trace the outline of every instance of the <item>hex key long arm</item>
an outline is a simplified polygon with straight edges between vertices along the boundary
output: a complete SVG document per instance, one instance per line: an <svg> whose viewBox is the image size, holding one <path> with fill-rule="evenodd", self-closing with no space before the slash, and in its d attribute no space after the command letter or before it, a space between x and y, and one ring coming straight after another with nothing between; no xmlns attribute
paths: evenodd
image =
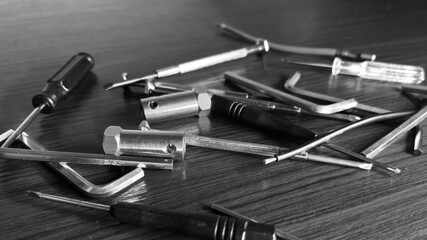
<svg viewBox="0 0 427 240"><path fill-rule="evenodd" d="M293 104L302 108L309 111L324 114L331 114L352 108L357 105L357 100L351 99L336 103L328 105L320 105L292 95L288 94L284 92L265 85L254 81L236 74L227 71L224 75L226 79L234 83L251 89L255 91L259 92L283 102Z"/></svg>
<svg viewBox="0 0 427 240"><path fill-rule="evenodd" d="M76 187L79 191L88 196L94 198L99 198L111 196L120 192L128 188L144 177L144 172L142 168L136 168L130 172L115 180L105 184L98 185L92 183L85 178L77 172L66 163L62 162L61 163L49 162L45 163L56 172L62 176L70 183ZM47 150L44 147L30 136L24 132L23 132L19 138L28 148L35 150ZM9 129L8 131L0 135L0 141L7 139L14 131Z"/></svg>
<svg viewBox="0 0 427 240"><path fill-rule="evenodd" d="M294 75L287 80L284 85L285 89L286 89L291 92L299 95L321 100L329 102L341 102L345 100L338 98L331 96L313 92L299 88L296 87L297 82L300 80L301 76L300 72L295 72ZM357 105L353 108L360 110L372 113L381 114L385 113L389 113L391 111L380 108L367 105L359 103L357 103Z"/></svg>

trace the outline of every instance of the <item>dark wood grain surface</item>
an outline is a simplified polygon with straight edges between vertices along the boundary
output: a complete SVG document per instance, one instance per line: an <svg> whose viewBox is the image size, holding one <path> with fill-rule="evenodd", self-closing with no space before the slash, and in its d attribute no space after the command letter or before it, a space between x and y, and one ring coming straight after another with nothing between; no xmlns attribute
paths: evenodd
<svg viewBox="0 0 427 240"><path fill-rule="evenodd" d="M148 74L159 68L251 45L245 42L219 34L214 24L224 22L275 42L312 47L330 47L378 54L378 61L427 66L427 3L422 1L199 1L195 0L166 1L1 1L0 6L1 49L0 54L0 125L3 131L15 128L33 109L31 102L33 95L41 91L47 79L72 55L82 51L90 52L97 61L92 75L50 115L40 115L25 131L50 150L101 153L104 128L114 125L127 129L137 129L142 119L138 100L141 96L124 96L122 89L104 91L103 84L120 81L122 72L128 72L132 78ZM106 213L33 199L26 196L26 191L31 190L108 204L121 200L132 200L159 207L194 212L207 211L207 204L216 203L260 221L264 221L303 239L427 239L427 163L425 155L415 157L407 151L411 137L408 133L375 159L398 166L403 172L397 175L305 161L289 160L269 165L262 165L262 157L191 147L187 149L186 162L175 162L173 171L145 170L145 177L131 188L113 197L93 199L82 194L42 163L6 160L0 159L0 239L192 239L175 232L118 223ZM167 79L175 83L213 86L235 90L234 86L224 83L223 72L233 71L273 87L282 88L285 79L298 70L303 74L298 87L342 98L354 98L360 102L395 111L416 109L415 105L390 84L344 76L331 78L328 70L301 67L280 63L280 57L300 57L271 52L263 58L255 56ZM207 136L290 147L295 146L285 138L265 133L216 116L205 118L189 118L163 123L152 123L153 128L165 130L176 129ZM355 151L360 151L391 130L391 125L376 124L351 131L330 141ZM95 183L102 184L123 175L119 167L72 166L81 174ZM310 117L302 117L296 120L302 125L320 132L327 132L345 123ZM320 147L316 152L333 154ZM313 60L332 61L326 58Z"/></svg>

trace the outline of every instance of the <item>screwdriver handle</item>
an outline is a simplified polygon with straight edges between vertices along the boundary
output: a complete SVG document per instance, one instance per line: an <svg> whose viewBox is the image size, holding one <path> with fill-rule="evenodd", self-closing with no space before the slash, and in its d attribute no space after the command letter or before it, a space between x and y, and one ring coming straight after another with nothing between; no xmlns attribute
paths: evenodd
<svg viewBox="0 0 427 240"><path fill-rule="evenodd" d="M140 226L149 226L162 228L166 228L186 233L190 236L214 240L244 240L271 240L276 239L275 232L275 226L261 223L256 223L231 217L209 214L192 213L171 211L152 207L143 204L124 202L119 202L110 206L110 212L118 221L132 224Z"/></svg>
<svg viewBox="0 0 427 240"><path fill-rule="evenodd" d="M80 81L93 67L95 63L94 58L90 54L82 52L75 55L70 58L48 81L44 88L42 92L34 96L32 100L34 107L38 107L45 104L41 112L46 114L52 112L60 100L64 98L69 92L73 90Z"/></svg>

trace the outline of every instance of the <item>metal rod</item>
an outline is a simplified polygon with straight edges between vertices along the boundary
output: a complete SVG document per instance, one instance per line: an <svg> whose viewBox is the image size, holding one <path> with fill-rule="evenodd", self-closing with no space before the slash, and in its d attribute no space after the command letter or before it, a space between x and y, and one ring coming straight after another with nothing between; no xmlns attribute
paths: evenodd
<svg viewBox="0 0 427 240"><path fill-rule="evenodd" d="M43 109L46 105L47 104L41 104L32 111L28 117L24 120L7 140L2 144L1 148L6 148L10 146L21 134L29 125L38 115Z"/></svg>
<svg viewBox="0 0 427 240"><path fill-rule="evenodd" d="M319 105L311 102L286 93L282 91L277 90L273 88L238 75L227 71L224 75L226 79L234 83L251 89L272 97L285 103L289 103L303 108L309 111L319 113L326 114L330 114L342 111L351 108L355 107L357 105L357 101L353 99L346 100L341 102L328 105Z"/></svg>
<svg viewBox="0 0 427 240"><path fill-rule="evenodd" d="M268 164L284 160L297 154L299 154L324 143L337 136L340 135L349 130L375 122L391 119L403 117L407 116L413 113L413 111L406 111L404 112L398 112L383 114L365 118L357 122L350 123L331 132L323 136L315 138L314 140L310 141L306 144L295 149L289 151L285 153L277 155L274 157L265 159L263 163ZM387 168L386 170L396 172L400 172L400 170L391 168Z"/></svg>
<svg viewBox="0 0 427 240"><path fill-rule="evenodd" d="M280 153L288 151L288 149L275 146L235 141L216 138L205 137L196 135L184 135L186 144L201 147L244 153L265 156L273 156ZM311 154L304 152L291 157L294 159L303 160L307 160L332 164L369 170L372 168L372 164L363 163L342 159L327 156L323 156Z"/></svg>
<svg viewBox="0 0 427 240"><path fill-rule="evenodd" d="M328 143L324 143L323 146L330 148L337 151L354 157L363 161L371 163L374 167L377 167L382 169L386 169L395 173L399 173L401 172L400 169L385 164L371 159L344 148L337 145Z"/></svg>
<svg viewBox="0 0 427 240"><path fill-rule="evenodd" d="M297 82L300 80L301 76L300 72L296 72L295 74L288 79L287 80L284 85L285 89L293 93L304 96L314 99L317 99L329 102L341 102L345 100L338 98L331 96L318 93L306 90L299 88L296 87ZM379 114L388 113L391 111L380 108L362 104L358 102L356 106L353 108L360 110L372 113Z"/></svg>
<svg viewBox="0 0 427 240"><path fill-rule="evenodd" d="M414 127L423 121L427 116L427 105L426 105L404 122L392 131L378 140L373 144L363 151L362 150L362 154L369 158L372 158L376 156L400 137Z"/></svg>
<svg viewBox="0 0 427 240"><path fill-rule="evenodd" d="M306 54L311 55L330 56L332 57L336 56L355 60L359 61L364 60L373 61L377 58L375 54L359 53L353 53L349 51L329 48L320 48L306 47L287 45L275 43L269 41L270 47L273 51L274 50L287 53ZM253 36L234 27L229 26L224 23L217 24L217 26L223 31L239 37L249 42L256 42L263 38Z"/></svg>
<svg viewBox="0 0 427 240"><path fill-rule="evenodd" d="M226 208L221 206L217 204L211 204L210 207L211 208L225 215L248 221L257 222L256 220L243 215ZM276 235L281 238L283 239L292 240L301 240L301 239L286 232L278 229L276 227Z"/></svg>
<svg viewBox="0 0 427 240"><path fill-rule="evenodd" d="M110 206L108 205L101 204L85 201L58 196L51 195L39 192L31 191L27 191L25 195L36 198L43 199L51 201L59 202L71 205L75 205L88 208L101 210L106 211L110 211Z"/></svg>
<svg viewBox="0 0 427 240"><path fill-rule="evenodd" d="M423 129L418 124L414 129L415 133L414 140L413 151L412 151L414 155L418 156L422 154L423 153L422 149L423 143Z"/></svg>
<svg viewBox="0 0 427 240"><path fill-rule="evenodd" d="M269 48L267 40L257 41L256 45L227 52L183 63L177 65L164 68L156 70L156 73L140 78L133 79L129 80L126 77L126 73L122 75L124 78L122 82L110 84L104 86L105 90L110 90L119 87L121 87L139 82L145 80L156 79L189 72L212 66L222 63L234 60L243 58L251 54L255 53L268 52Z"/></svg>
<svg viewBox="0 0 427 240"><path fill-rule="evenodd" d="M110 155L97 154L51 151L44 151L23 149L11 148L0 148L0 158L7 159L19 160L38 161L61 162L80 164L103 165L149 168L156 169L164 169L171 170L173 167L173 158L159 158L137 157L132 157L124 156L118 157Z"/></svg>

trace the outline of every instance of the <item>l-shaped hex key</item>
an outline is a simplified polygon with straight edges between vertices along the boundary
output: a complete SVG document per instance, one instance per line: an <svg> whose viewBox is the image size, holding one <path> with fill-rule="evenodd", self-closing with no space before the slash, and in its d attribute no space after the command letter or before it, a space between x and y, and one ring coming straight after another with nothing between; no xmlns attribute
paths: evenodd
<svg viewBox="0 0 427 240"><path fill-rule="evenodd" d="M126 189L139 180L144 176L144 172L142 168L136 168L130 172L115 180L106 184L98 185L92 183L85 178L73 169L65 162L58 163L54 162L46 162L47 165L62 176L84 194L90 197L97 198L106 197L111 196L122 191ZM39 143L30 136L24 132L23 132L19 138L25 146L33 150L41 150L45 151L48 150ZM4 133L0 135L0 142L5 140L15 131L9 130Z"/></svg>
<svg viewBox="0 0 427 240"><path fill-rule="evenodd" d="M285 103L290 103L309 111L322 114L331 114L349 109L354 107L358 104L356 100L352 99L347 100L338 102L333 104L325 105L320 105L292 95L265 85L254 81L236 74L227 71L224 75L226 79L234 83L251 89L281 101Z"/></svg>
<svg viewBox="0 0 427 240"><path fill-rule="evenodd" d="M286 89L291 92L299 95L308 97L313 99L317 99L329 102L335 103L345 101L342 99L331 96L313 92L299 88L295 87L301 76L300 72L295 72L294 75L287 80L284 85L285 89ZM381 114L385 113L389 113L390 111L388 110L359 103L357 103L357 105L353 108L360 110L372 113Z"/></svg>

